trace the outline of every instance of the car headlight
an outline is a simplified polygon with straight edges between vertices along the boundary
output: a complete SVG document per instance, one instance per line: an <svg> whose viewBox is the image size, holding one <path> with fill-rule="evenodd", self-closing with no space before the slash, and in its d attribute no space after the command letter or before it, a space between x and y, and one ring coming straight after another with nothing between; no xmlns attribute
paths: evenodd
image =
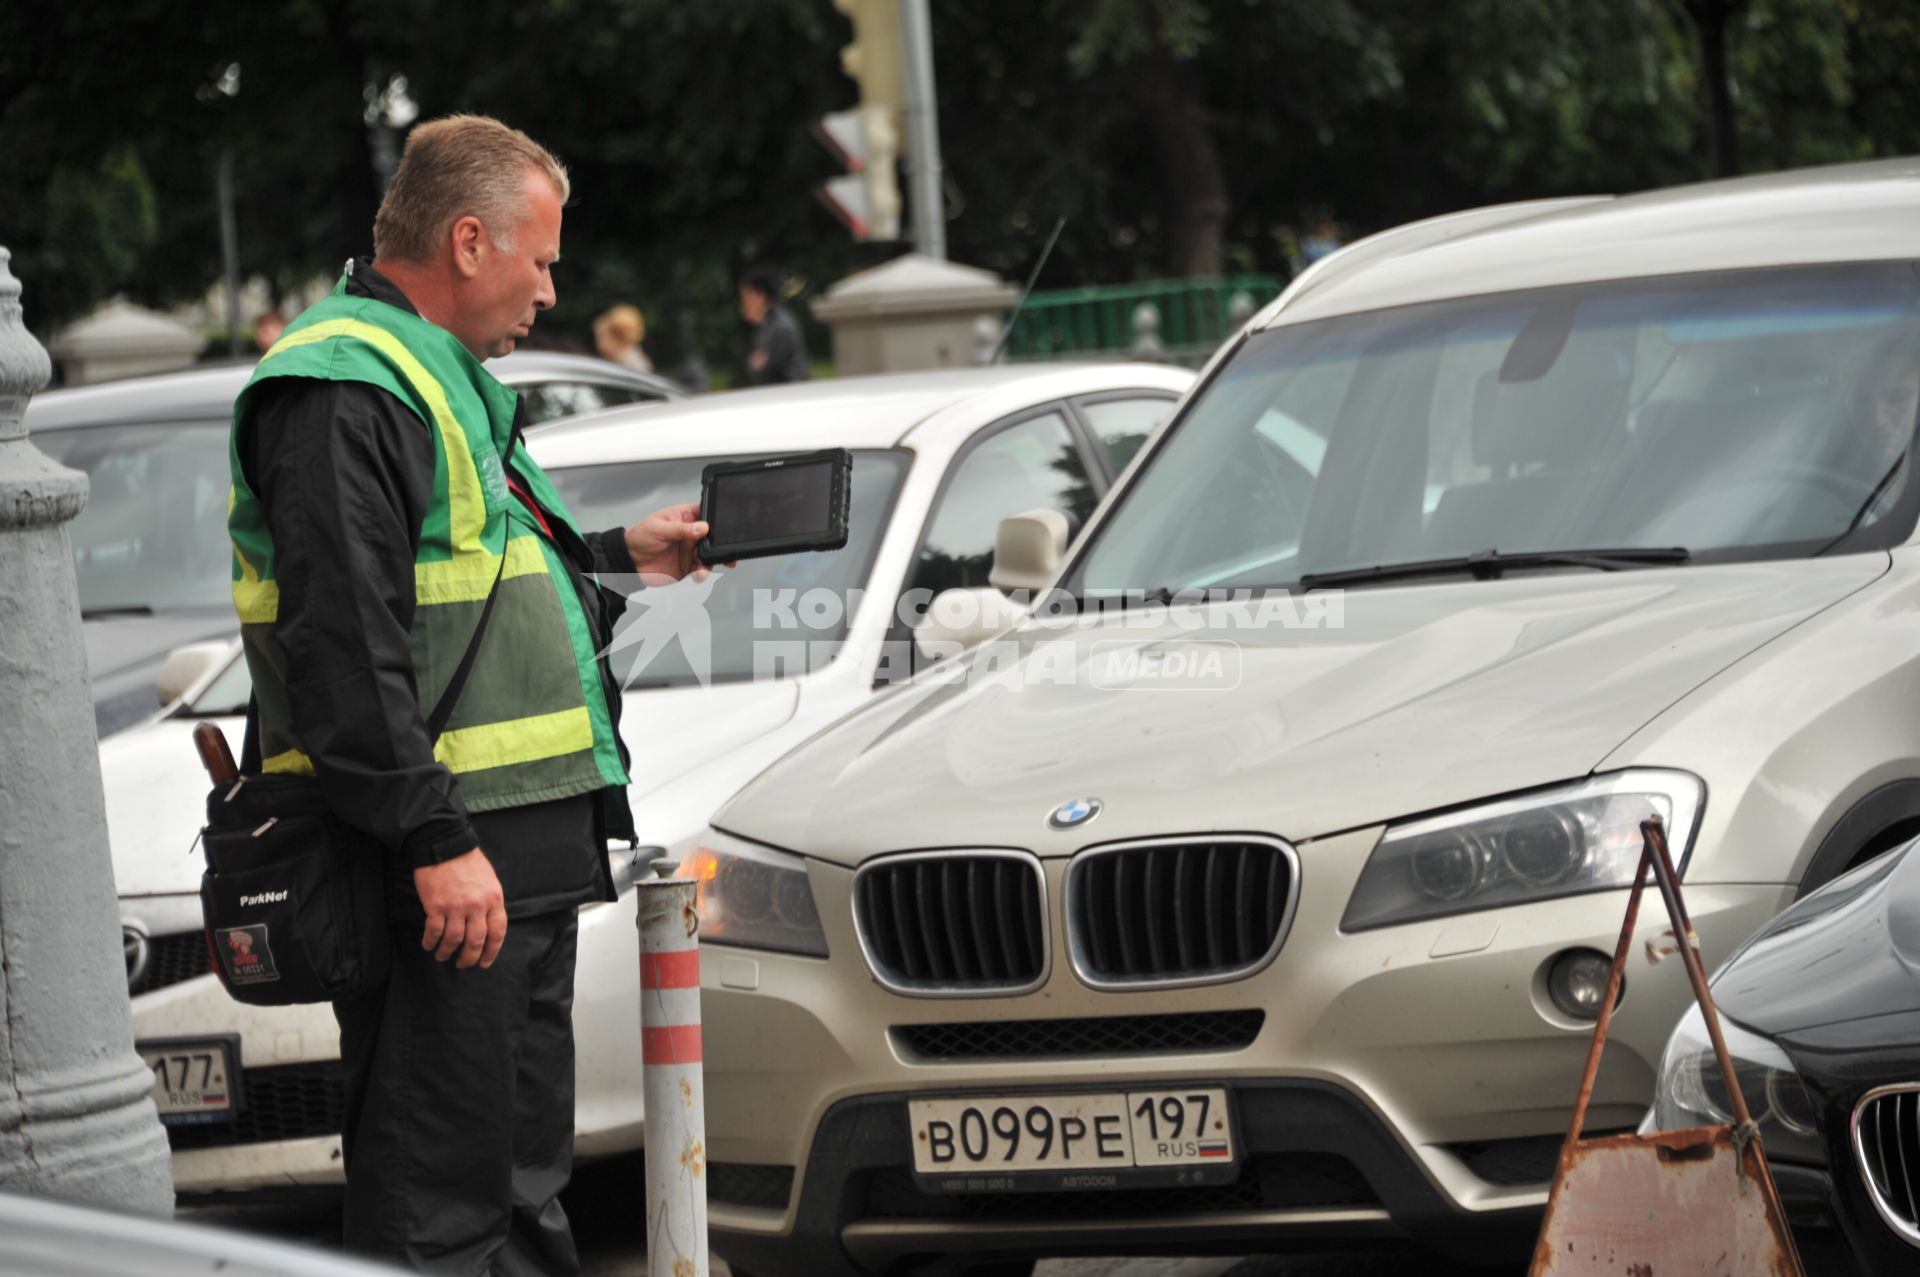
<svg viewBox="0 0 1920 1277"><path fill-rule="evenodd" d="M1701 804L1703 787L1697 778L1682 772L1639 770L1618 773L1436 817L1390 826L1374 849L1354 889L1341 924L1349 932L1415 920L1630 886L1642 851L1641 821L1656 813L1662 817L1677 871L1684 860Z"/></svg>
<svg viewBox="0 0 1920 1277"><path fill-rule="evenodd" d="M1772 1041L1721 1017L1721 1029L1748 1112L1759 1126L1767 1155L1790 1161L1824 1164L1826 1159L1818 1123L1819 1106L1784 1051ZM1654 1105L1643 1131L1682 1129L1733 1123L1731 1098L1708 1036L1699 1006L1691 1006L1673 1033L1663 1055Z"/></svg>
<svg viewBox="0 0 1920 1277"><path fill-rule="evenodd" d="M703 941L826 958L828 950L804 862L799 857L753 844L710 828L676 849L680 876L693 878L699 883L696 900Z"/></svg>

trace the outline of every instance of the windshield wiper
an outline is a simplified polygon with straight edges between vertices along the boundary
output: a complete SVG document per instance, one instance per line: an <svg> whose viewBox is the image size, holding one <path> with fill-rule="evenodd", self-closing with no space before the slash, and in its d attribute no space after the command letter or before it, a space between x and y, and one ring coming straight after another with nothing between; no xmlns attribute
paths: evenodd
<svg viewBox="0 0 1920 1277"><path fill-rule="evenodd" d="M1299 587L1304 590L1422 577L1467 573L1477 580L1497 579L1510 569L1563 566L1586 567L1604 571L1683 563L1690 559L1690 551L1680 547L1630 548L1504 553L1492 549L1458 557L1306 574L1300 578Z"/></svg>
<svg viewBox="0 0 1920 1277"><path fill-rule="evenodd" d="M1815 552L1812 557L1822 556L1855 532L1891 484L1906 463L1909 450L1903 450L1882 478L1871 490L1842 533L1833 538Z"/></svg>
<svg viewBox="0 0 1920 1277"><path fill-rule="evenodd" d="M205 705L182 705L171 717L190 719L233 717L245 715L249 705L244 701L236 705L218 706L210 703Z"/></svg>
<svg viewBox="0 0 1920 1277"><path fill-rule="evenodd" d="M153 610L150 606L140 605L127 605L124 606L105 607L83 610L82 615L83 620L89 620L120 616L152 616Z"/></svg>

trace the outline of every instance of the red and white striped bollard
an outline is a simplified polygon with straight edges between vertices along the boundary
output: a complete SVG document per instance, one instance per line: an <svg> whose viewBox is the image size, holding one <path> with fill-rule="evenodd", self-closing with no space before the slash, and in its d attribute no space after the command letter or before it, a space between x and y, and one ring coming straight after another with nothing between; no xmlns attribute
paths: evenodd
<svg viewBox="0 0 1920 1277"><path fill-rule="evenodd" d="M673 877L675 863L664 859L652 864L660 879L638 883L645 1130L645 1175L649 1277L709 1277L698 931L695 880Z"/></svg>

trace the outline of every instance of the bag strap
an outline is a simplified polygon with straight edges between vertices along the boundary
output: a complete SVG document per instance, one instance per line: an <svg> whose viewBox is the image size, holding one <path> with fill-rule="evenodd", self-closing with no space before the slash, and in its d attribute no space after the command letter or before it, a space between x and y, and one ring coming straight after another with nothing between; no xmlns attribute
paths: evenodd
<svg viewBox="0 0 1920 1277"><path fill-rule="evenodd" d="M426 721L426 726L431 740L436 743L446 727L470 674L496 602L500 583L503 577L511 535L511 517L504 519L499 568L467 646L454 672ZM501 462L503 473L507 473L521 437L520 415L524 412L524 401L522 408L517 414L506 454Z"/></svg>

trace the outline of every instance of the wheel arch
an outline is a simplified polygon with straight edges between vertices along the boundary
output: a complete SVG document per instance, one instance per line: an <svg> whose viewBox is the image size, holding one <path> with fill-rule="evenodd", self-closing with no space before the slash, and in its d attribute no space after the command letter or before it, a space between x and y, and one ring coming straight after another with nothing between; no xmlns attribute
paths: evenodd
<svg viewBox="0 0 1920 1277"><path fill-rule="evenodd" d="M1794 898L1799 899L1854 866L1920 834L1920 779L1902 779L1885 784L1863 796L1840 817L1822 840L1801 876Z"/></svg>

